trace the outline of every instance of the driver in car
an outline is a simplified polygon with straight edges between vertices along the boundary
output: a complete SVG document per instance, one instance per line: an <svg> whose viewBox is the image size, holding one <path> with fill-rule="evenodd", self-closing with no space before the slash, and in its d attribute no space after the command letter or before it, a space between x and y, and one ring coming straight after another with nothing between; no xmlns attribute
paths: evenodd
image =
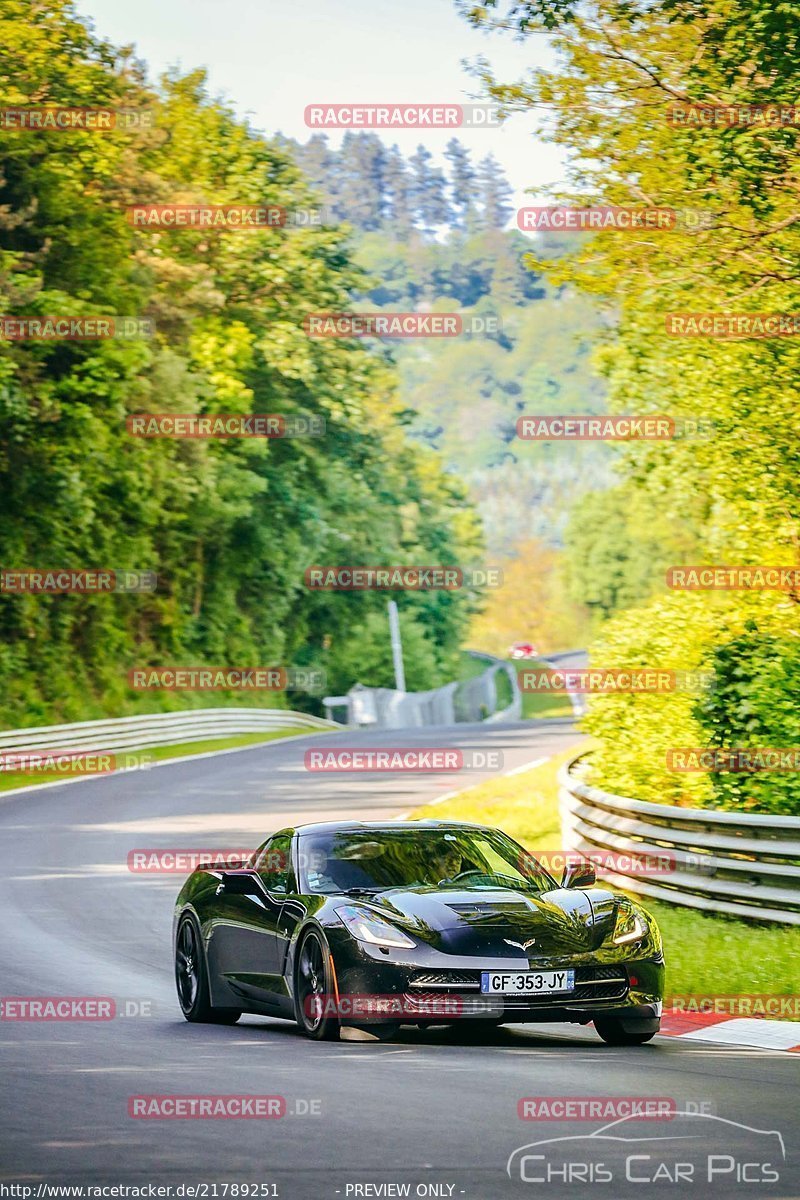
<svg viewBox="0 0 800 1200"><path fill-rule="evenodd" d="M458 847L453 842L444 842L438 848L430 864L431 879L436 884L451 881L468 868Z"/></svg>

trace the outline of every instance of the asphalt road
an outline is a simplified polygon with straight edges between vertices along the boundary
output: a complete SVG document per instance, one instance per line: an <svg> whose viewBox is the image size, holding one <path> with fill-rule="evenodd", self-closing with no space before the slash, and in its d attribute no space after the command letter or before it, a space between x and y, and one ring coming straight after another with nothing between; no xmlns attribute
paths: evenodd
<svg viewBox="0 0 800 1200"><path fill-rule="evenodd" d="M395 1041L377 1044L309 1043L288 1023L246 1017L234 1028L191 1026L181 1018L173 992L170 927L178 876L131 875L126 860L132 848L252 846L286 823L323 818L392 816L490 773L391 776L313 775L303 768L303 752L321 741L310 737L0 799L0 996L112 996L120 1009L150 1013L101 1022L0 1022L0 1185L31 1184L33 1196L53 1195L39 1185L138 1184L182 1185L227 1184L267 1185L249 1193L294 1200L403 1195L449 1196L483 1200L501 1196L728 1196L796 1197L800 1192L797 1057L660 1037L636 1050L605 1047L589 1026L513 1026L478 1038L462 1029L402 1030ZM505 772L555 753L578 739L568 720L530 724L462 726L455 730L325 735L325 745L458 746L503 752ZM620 1140L585 1140L604 1120L524 1121L517 1116L520 1098L554 1096L592 1098L658 1096L675 1102L680 1111L710 1113L666 1121L629 1121L611 1132ZM133 1120L127 1115L130 1095L284 1095L288 1114L278 1120ZM580 1137L534 1149L506 1170L509 1156L525 1143Z"/></svg>

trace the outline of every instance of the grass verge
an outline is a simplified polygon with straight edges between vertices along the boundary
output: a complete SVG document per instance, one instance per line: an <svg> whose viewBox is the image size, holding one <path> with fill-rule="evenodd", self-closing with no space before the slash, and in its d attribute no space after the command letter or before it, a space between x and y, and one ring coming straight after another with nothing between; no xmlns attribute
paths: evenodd
<svg viewBox="0 0 800 1200"><path fill-rule="evenodd" d="M756 995L784 996L800 994L800 935L796 928L708 915L665 902L645 901L645 906L657 920L663 935L667 965L666 993L678 996L747 996ZM411 819L430 818L473 821L500 827L530 851L561 849L561 833L558 813L556 773L576 752L576 747L523 774L501 777L464 791L440 804L423 806L410 813Z"/></svg>
<svg viewBox="0 0 800 1200"><path fill-rule="evenodd" d="M456 677L458 682L463 682L476 677L484 673L491 664L492 659L476 657L465 651L459 653L457 668L457 673ZM449 678L443 682L450 682Z"/></svg>
<svg viewBox="0 0 800 1200"><path fill-rule="evenodd" d="M315 731L297 726L262 733L258 732L165 746L158 746L135 751L121 751L118 755L120 766L132 766L150 762L154 762L219 750L232 749L271 741L286 737L325 731ZM82 777L78 772L74 773L54 771L48 772L37 771L31 772L1 771L0 776L0 793L31 785Z"/></svg>
<svg viewBox="0 0 800 1200"><path fill-rule="evenodd" d="M558 813L556 770L576 753L574 748L520 775L498 777L465 790L440 804L423 806L410 813L410 819L428 818L462 820L498 826L529 849L559 850L562 840Z"/></svg>

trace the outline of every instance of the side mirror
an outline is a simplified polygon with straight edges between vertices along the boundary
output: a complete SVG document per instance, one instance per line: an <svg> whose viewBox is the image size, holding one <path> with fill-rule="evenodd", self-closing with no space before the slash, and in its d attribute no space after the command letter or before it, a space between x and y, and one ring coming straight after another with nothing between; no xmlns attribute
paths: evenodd
<svg viewBox="0 0 800 1200"><path fill-rule="evenodd" d="M592 863L587 860L578 860L576 861L568 861L564 868L561 884L561 888L580 888L593 886L596 881L595 869Z"/></svg>
<svg viewBox="0 0 800 1200"><path fill-rule="evenodd" d="M221 880L217 890L217 895L224 893L230 895L243 895L260 896L264 893L257 875L254 872L246 871L226 871L222 873Z"/></svg>

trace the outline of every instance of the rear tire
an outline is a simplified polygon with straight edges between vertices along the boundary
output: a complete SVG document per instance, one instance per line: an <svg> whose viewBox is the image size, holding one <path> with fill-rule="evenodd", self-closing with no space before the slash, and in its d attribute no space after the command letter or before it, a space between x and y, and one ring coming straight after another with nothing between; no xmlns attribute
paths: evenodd
<svg viewBox="0 0 800 1200"><path fill-rule="evenodd" d="M188 914L181 918L176 935L175 960L176 987L181 1010L186 1020L193 1023L206 1023L234 1025L242 1015L242 1009L213 1007L210 1002L207 968L199 929L194 919Z"/></svg>
<svg viewBox="0 0 800 1200"><path fill-rule="evenodd" d="M298 948L294 975L295 1015L298 1026L305 1035L315 1040L332 1040L338 1037L340 1029L338 1015L332 1015L327 1011L334 996L333 975L330 958L330 950L322 932L312 928L303 937Z"/></svg>
<svg viewBox="0 0 800 1200"><path fill-rule="evenodd" d="M610 1045L617 1046L632 1046L641 1045L649 1041L659 1032L660 1022L657 1018L645 1020L615 1016L594 1018L594 1025L597 1032L603 1041Z"/></svg>

